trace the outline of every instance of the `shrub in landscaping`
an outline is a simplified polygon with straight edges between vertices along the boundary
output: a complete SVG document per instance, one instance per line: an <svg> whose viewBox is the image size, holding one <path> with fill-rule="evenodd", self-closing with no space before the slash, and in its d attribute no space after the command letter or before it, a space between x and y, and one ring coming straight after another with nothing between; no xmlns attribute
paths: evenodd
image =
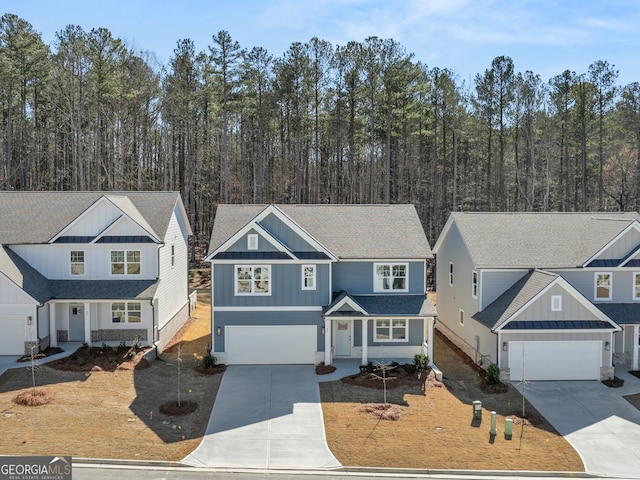
<svg viewBox="0 0 640 480"><path fill-rule="evenodd" d="M495 364L490 364L486 370L485 379L485 383L491 385L495 385L500 383L500 368Z"/></svg>

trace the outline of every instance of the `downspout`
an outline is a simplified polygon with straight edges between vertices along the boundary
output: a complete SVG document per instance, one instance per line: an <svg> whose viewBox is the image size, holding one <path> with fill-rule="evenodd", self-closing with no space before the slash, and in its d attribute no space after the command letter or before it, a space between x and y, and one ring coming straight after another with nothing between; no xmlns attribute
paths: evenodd
<svg viewBox="0 0 640 480"><path fill-rule="evenodd" d="M156 317L155 306L152 298L151 300L150 298L150 304L152 312L152 345L154 346L155 350L156 359L160 359L158 352L158 347L156 344L156 334L155 336L156 328Z"/></svg>

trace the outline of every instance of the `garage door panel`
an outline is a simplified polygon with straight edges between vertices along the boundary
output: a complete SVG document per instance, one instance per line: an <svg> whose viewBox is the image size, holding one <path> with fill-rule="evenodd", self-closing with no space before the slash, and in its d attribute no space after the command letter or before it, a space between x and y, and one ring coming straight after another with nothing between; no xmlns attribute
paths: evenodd
<svg viewBox="0 0 640 480"><path fill-rule="evenodd" d="M225 330L226 339L225 346L226 355L228 364L314 364L317 341L315 326L303 325L289 325L287 326L228 326Z"/></svg>
<svg viewBox="0 0 640 480"><path fill-rule="evenodd" d="M510 377L512 381L524 380L599 380L600 376L601 356L601 341L538 341L523 342L511 341L509 345L509 355Z"/></svg>
<svg viewBox="0 0 640 480"><path fill-rule="evenodd" d="M23 316L15 315L0 315L0 331L2 332L0 336L0 355L24 355L25 329L25 319Z"/></svg>

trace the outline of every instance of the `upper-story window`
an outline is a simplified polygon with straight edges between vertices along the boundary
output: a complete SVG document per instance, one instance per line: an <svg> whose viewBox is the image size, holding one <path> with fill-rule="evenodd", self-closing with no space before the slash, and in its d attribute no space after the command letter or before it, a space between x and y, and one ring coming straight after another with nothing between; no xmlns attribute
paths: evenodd
<svg viewBox="0 0 640 480"><path fill-rule="evenodd" d="M260 266L243 265L235 267L235 295L266 295L270 294L270 266Z"/></svg>
<svg viewBox="0 0 640 480"><path fill-rule="evenodd" d="M553 311L557 312L562 311L562 296L560 295L552 295L551 298L551 311Z"/></svg>
<svg viewBox="0 0 640 480"><path fill-rule="evenodd" d="M115 250L111 252L111 275L140 275L141 271L141 255L139 250Z"/></svg>
<svg viewBox="0 0 640 480"><path fill-rule="evenodd" d="M171 246L171 266L172 268L175 267L175 246L173 243Z"/></svg>
<svg viewBox="0 0 640 480"><path fill-rule="evenodd" d="M71 275L85 275L85 260L84 251L70 251L70 271Z"/></svg>
<svg viewBox="0 0 640 480"><path fill-rule="evenodd" d="M247 249L250 250L258 250L258 235L256 234L250 234L248 235L247 236Z"/></svg>
<svg viewBox="0 0 640 480"><path fill-rule="evenodd" d="M408 263L402 263L397 264L387 263L376 263L374 266L374 291L378 292L387 291L408 291L407 276L408 278Z"/></svg>
<svg viewBox="0 0 640 480"><path fill-rule="evenodd" d="M595 275L595 291L594 296L596 300L612 300L612 274L609 272L596 272Z"/></svg>
<svg viewBox="0 0 640 480"><path fill-rule="evenodd" d="M633 296L633 300L640 300L640 273L634 273L634 277Z"/></svg>
<svg viewBox="0 0 640 480"><path fill-rule="evenodd" d="M302 290L316 290L316 269L315 265L302 265Z"/></svg>
<svg viewBox="0 0 640 480"><path fill-rule="evenodd" d="M478 274L476 270L472 271L472 297L477 299L478 295Z"/></svg>
<svg viewBox="0 0 640 480"><path fill-rule="evenodd" d="M453 262L450 262L449 264L448 275L449 285L452 286L454 285L454 266Z"/></svg>

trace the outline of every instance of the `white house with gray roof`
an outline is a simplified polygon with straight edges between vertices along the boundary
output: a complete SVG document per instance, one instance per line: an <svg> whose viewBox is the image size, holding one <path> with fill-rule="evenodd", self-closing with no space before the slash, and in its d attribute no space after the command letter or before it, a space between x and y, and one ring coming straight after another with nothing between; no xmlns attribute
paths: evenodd
<svg viewBox="0 0 640 480"><path fill-rule="evenodd" d="M189 316L187 244L191 231L180 195L175 192L0 192L0 355L21 355L29 352L33 344L42 349L72 341L94 344L118 344L123 341L128 344L136 340L143 345L155 345L161 349Z"/></svg>
<svg viewBox="0 0 640 480"><path fill-rule="evenodd" d="M358 358L364 364L371 358L406 359L423 352L433 358L431 338L436 311L426 295L426 261L432 257L430 247L415 208L411 205L218 205L207 260L212 264L212 342L214 354L219 361L229 364L330 364L338 358Z"/></svg>
<svg viewBox="0 0 640 480"><path fill-rule="evenodd" d="M500 367L503 378L513 380L580 380L613 378L615 367L639 370L640 328L640 218L637 213L473 213L457 212L451 214L435 245L437 306L439 317L438 328L483 367L493 362Z"/></svg>

